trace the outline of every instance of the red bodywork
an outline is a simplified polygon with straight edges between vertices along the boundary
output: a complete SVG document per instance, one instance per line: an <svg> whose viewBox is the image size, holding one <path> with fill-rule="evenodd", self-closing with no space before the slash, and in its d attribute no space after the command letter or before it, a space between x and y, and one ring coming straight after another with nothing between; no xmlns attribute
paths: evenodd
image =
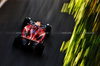
<svg viewBox="0 0 100 66"><path fill-rule="evenodd" d="M37 44L41 42L45 37L46 33L45 34L45 29L44 29L40 27L41 23L37 22L36 23L32 25L33 24L29 24L23 28L22 37L24 39L26 39L37 42Z"/></svg>

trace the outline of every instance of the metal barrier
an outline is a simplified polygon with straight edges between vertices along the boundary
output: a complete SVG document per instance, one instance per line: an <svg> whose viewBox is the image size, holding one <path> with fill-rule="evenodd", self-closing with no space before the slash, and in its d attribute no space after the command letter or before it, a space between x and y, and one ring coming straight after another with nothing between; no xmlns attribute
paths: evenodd
<svg viewBox="0 0 100 66"><path fill-rule="evenodd" d="M8 1L6 0L0 0L0 9L5 3L6 2Z"/></svg>

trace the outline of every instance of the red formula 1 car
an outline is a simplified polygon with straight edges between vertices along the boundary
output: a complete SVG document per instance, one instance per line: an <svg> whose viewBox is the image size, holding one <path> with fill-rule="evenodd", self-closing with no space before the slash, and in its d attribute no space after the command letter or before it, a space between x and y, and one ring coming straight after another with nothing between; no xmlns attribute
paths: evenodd
<svg viewBox="0 0 100 66"><path fill-rule="evenodd" d="M49 36L51 30L51 26L48 24L44 25L40 23L42 22L36 21L38 22L33 22L30 17L26 17L22 26L23 32L22 30L22 34L17 36L14 41L13 45L16 47L20 47L18 46L22 47L36 50L36 53L41 54L43 53L43 50L45 45L44 44L44 40L46 36Z"/></svg>

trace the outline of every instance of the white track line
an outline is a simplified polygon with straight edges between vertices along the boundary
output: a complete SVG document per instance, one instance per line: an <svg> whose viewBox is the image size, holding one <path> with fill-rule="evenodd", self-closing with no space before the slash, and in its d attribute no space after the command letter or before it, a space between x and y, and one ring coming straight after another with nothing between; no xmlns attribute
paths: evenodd
<svg viewBox="0 0 100 66"><path fill-rule="evenodd" d="M2 0L0 3L0 9L5 3L6 1L7 3L7 0Z"/></svg>

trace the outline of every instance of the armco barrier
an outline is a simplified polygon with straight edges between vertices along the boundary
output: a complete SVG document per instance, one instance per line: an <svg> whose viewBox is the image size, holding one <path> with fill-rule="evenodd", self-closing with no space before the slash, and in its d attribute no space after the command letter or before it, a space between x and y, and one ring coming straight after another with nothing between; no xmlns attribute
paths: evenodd
<svg viewBox="0 0 100 66"><path fill-rule="evenodd" d="M0 9L5 3L6 2L8 1L6 0L0 0Z"/></svg>

